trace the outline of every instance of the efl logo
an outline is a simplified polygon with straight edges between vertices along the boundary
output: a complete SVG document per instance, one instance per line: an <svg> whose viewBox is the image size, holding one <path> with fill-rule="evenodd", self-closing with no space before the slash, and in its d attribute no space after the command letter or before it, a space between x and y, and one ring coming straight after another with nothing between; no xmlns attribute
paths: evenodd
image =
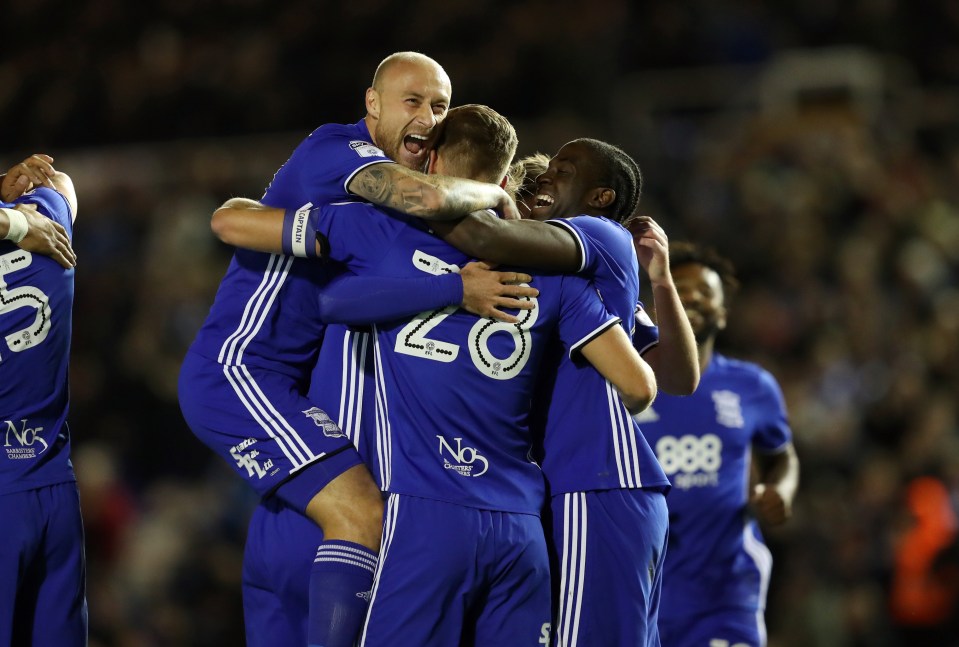
<svg viewBox="0 0 959 647"><path fill-rule="evenodd" d="M385 155L381 149L368 142L355 140L350 142L350 148L356 152L361 157L385 157Z"/></svg>
<svg viewBox="0 0 959 647"><path fill-rule="evenodd" d="M444 462L444 468L452 470L464 477L478 477L486 473L489 465L487 460L474 448L462 445L462 438L454 438L456 445L456 450L441 436L437 435L439 442L439 451ZM444 450L452 457L453 463L443 455ZM478 464L482 466L482 471L473 471Z"/></svg>

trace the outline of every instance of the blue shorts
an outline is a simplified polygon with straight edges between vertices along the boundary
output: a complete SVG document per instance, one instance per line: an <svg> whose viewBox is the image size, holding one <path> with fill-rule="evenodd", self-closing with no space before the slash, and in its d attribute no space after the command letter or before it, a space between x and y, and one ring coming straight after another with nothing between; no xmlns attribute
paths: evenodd
<svg viewBox="0 0 959 647"><path fill-rule="evenodd" d="M388 500L381 555L375 578L370 610L360 644L367 647L403 646L431 647L504 645L533 647L549 643L550 603L548 557L541 521L538 516L485 510L392 493Z"/></svg>
<svg viewBox="0 0 959 647"><path fill-rule="evenodd" d="M330 481L347 469L362 462L353 445L330 418L299 393L293 380L277 372L250 366L226 366L192 352L186 354L179 377L179 402L184 418L196 436L231 465L261 496L269 494L295 474L309 472L310 476L280 495L300 510ZM310 469L316 462L336 456L336 461L328 462L322 470Z"/></svg>
<svg viewBox="0 0 959 647"><path fill-rule="evenodd" d="M642 489L617 489L562 494L554 496L551 501L553 547L555 551L554 578L554 602L557 606L553 644L565 647L604 645L659 646L657 621L662 583L662 569L668 533L668 514L664 495L658 491Z"/></svg>
<svg viewBox="0 0 959 647"><path fill-rule="evenodd" d="M244 557L242 583L245 627L248 647L274 647L280 645L303 646L307 645L307 622L309 611L309 587L311 571L318 546L324 539L322 530L312 521L290 506L273 496L259 503L250 520Z"/></svg>
<svg viewBox="0 0 959 647"><path fill-rule="evenodd" d="M3 548L0 552L0 645L35 645L69 647L86 645L88 620L85 592L85 570L84 539L77 486L74 481L0 496L0 519L4 519Z"/></svg>
<svg viewBox="0 0 959 647"><path fill-rule="evenodd" d="M765 647L767 637L763 612L758 610L732 609L721 609L714 612L672 621L659 620L662 647L684 647L688 645L701 645L709 647Z"/></svg>

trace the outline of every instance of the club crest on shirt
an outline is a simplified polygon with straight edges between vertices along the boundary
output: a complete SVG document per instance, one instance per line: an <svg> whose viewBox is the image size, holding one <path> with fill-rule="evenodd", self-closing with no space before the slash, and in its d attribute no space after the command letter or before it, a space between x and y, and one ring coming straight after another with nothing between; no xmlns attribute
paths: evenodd
<svg viewBox="0 0 959 647"><path fill-rule="evenodd" d="M386 157L382 150L369 142L355 140L350 142L350 148L355 151L359 157Z"/></svg>
<svg viewBox="0 0 959 647"><path fill-rule="evenodd" d="M311 407L310 409L302 411L306 416L312 419L315 424L322 429L324 435L328 437L343 437L345 436L335 422L329 417L325 411L316 407Z"/></svg>
<svg viewBox="0 0 959 647"><path fill-rule="evenodd" d="M742 429L745 425L740 398L739 394L728 390L717 390L711 394L716 413L716 422L721 425L730 428Z"/></svg>

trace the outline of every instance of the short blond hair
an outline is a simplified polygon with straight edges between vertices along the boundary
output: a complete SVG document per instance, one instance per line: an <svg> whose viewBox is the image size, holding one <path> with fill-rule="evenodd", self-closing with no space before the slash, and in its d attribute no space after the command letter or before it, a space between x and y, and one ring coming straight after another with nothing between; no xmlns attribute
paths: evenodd
<svg viewBox="0 0 959 647"><path fill-rule="evenodd" d="M518 201L534 195L536 187L536 178L547 170L550 160L549 156L541 152L537 152L519 159L509 167L509 178L505 189Z"/></svg>
<svg viewBox="0 0 959 647"><path fill-rule="evenodd" d="M441 133L436 144L437 152L442 155L448 174L498 184L507 176L509 165L518 145L518 138L512 124L504 117L488 106L477 104L468 104L450 109L443 122Z"/></svg>

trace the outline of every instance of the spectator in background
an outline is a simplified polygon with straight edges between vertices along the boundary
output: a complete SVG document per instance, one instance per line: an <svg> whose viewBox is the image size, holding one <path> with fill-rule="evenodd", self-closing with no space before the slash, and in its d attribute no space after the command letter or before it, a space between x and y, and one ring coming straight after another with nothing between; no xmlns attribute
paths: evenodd
<svg viewBox="0 0 959 647"><path fill-rule="evenodd" d="M4 439L0 462L0 518L5 519L3 551L0 557L0 645L84 646L87 641L87 617L83 531L76 480L70 460L70 433L66 423L69 403L68 371L71 337L75 256L70 243L77 206L72 180L49 165L51 158L36 155L9 170L0 187L5 202L0 203L0 332L4 341L0 355L0 422Z"/></svg>
<svg viewBox="0 0 959 647"><path fill-rule="evenodd" d="M673 243L669 251L673 278L696 336L702 379L694 394L681 398L662 394L652 407L636 417L674 486L667 499L670 523L669 542L663 576L660 634L663 647L682 647L690 645L729 645L763 647L767 639L763 615L772 561L755 520L777 525L789 518L800 472L781 391L771 374L754 364L728 358L714 351L716 337L727 324L727 298L737 287L731 263L710 250L685 243ZM747 491L752 463L758 471L758 481Z"/></svg>
<svg viewBox="0 0 959 647"><path fill-rule="evenodd" d="M937 478L926 476L913 479L906 487L905 502L910 518L910 527L899 539L895 548L895 559L890 595L890 610L902 642L913 647L935 646L950 647L959 644L959 637L954 634L959 590L957 586L955 544L957 536L957 518L946 486Z"/></svg>

